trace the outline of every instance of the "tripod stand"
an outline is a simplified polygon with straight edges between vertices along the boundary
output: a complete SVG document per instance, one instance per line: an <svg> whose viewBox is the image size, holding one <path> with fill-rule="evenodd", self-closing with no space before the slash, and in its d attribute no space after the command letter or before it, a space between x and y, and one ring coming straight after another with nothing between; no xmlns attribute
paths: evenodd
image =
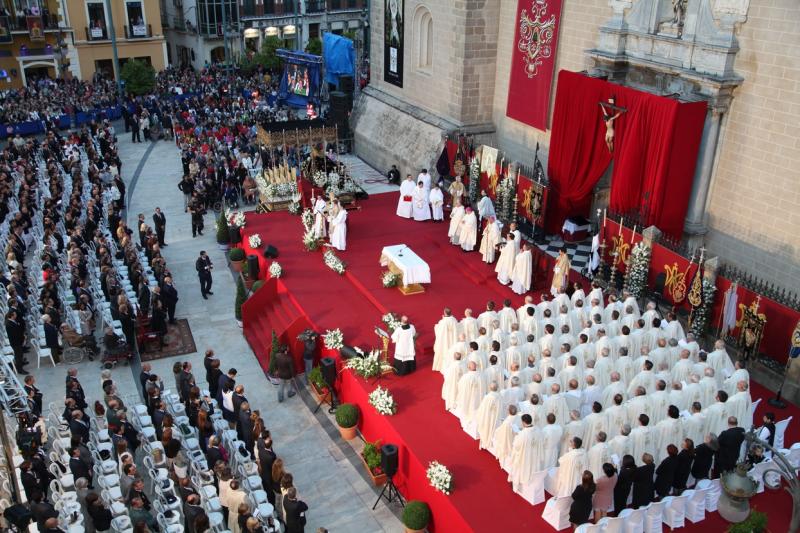
<svg viewBox="0 0 800 533"><path fill-rule="evenodd" d="M316 407L313 412L315 414L317 413L322 405L327 403L330 407L327 411L332 415L336 410L336 401L335 392L331 386L328 393L324 395L320 395L320 399Z"/></svg>
<svg viewBox="0 0 800 533"><path fill-rule="evenodd" d="M375 509L382 498L386 498L388 504L395 501L395 499L399 502L402 507L405 507L405 501L393 482L393 477L388 477L388 481L384 486L375 503L372 509L375 510Z"/></svg>

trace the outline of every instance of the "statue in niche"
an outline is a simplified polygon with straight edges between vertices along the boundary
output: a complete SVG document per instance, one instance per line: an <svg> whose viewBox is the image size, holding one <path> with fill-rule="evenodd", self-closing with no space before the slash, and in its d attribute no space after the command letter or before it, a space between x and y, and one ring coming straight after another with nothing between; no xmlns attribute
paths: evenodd
<svg viewBox="0 0 800 533"><path fill-rule="evenodd" d="M673 15L672 25L677 27L677 36L679 39L682 35L686 10L686 4L687 0L672 0Z"/></svg>

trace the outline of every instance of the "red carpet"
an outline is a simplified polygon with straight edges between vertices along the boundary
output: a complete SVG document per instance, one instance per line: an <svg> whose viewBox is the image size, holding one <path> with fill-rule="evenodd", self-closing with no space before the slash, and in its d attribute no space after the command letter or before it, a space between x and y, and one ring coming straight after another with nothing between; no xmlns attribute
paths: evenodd
<svg viewBox="0 0 800 533"><path fill-rule="evenodd" d="M457 317L462 318L464 307L471 307L477 317L490 298L500 305L504 298L511 298L516 308L523 299L496 282L492 266L481 263L479 253L467 254L448 244L446 223L418 223L395 217L396 194L372 196L362 210L348 213L348 251L338 253L348 266L346 276L339 276L323 265L321 252L304 252L300 219L285 212L262 215L248 214L244 237L259 232L262 241L278 247L283 274L279 288L320 332L338 327L343 331L346 344L377 348L380 344L373 330L386 310L408 315L420 334L418 342L418 371L404 378L393 376L383 379L382 385L390 389L400 408L396 416L382 417L366 404L366 396L376 386L343 373L340 390L343 399L362 406L361 429L367 439L399 444L401 449L398 485L407 498L426 500L434 510L434 531L524 531L536 526L552 529L540 519L543 505L533 508L514 493L495 459L462 431L456 418L445 411L440 395L442 375L431 371L433 328L445 306L450 306ZM432 281L424 294L405 297L398 290L381 287L379 259L383 245L406 243L431 266ZM770 513L770 531L784 531L788 525L791 499L783 490L778 494L765 493L753 499L755 506ZM449 497L432 490L425 477L425 468L432 459L445 464L453 474L455 489ZM724 531L726 523L715 513L699 524L687 524L687 531ZM794 415L796 420L786 433L786 443L798 441L800 411L793 406L777 418ZM247 337L263 364L262 341ZM753 397L771 397L771 393L753 383ZM269 264L261 257L262 273ZM261 339L268 338L268 333L257 335ZM757 418L767 409L760 407Z"/></svg>

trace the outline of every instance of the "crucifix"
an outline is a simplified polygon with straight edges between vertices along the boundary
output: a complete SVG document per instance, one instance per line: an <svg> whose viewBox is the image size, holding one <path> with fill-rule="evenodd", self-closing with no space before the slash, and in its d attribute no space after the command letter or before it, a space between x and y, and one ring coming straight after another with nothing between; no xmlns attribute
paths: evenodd
<svg viewBox="0 0 800 533"><path fill-rule="evenodd" d="M627 111L627 109L616 105L615 101L615 96L612 95L606 102L599 102L606 128L605 141L610 152L613 153L614 137L614 121L623 113Z"/></svg>

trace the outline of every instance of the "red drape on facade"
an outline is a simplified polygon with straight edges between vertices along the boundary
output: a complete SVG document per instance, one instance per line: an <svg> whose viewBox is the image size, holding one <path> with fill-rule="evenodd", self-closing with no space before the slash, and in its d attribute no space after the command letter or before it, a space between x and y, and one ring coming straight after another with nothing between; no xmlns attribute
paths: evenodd
<svg viewBox="0 0 800 533"><path fill-rule="evenodd" d="M559 231L565 218L579 214L587 214L590 206L592 189L608 166L611 156L604 141L605 129L604 124L598 117L598 103L606 99L609 92L608 84L604 81L587 77L577 73L561 70L558 77L557 92L553 117L553 127L548 162L548 173L552 190L551 203L548 207L546 232L553 233Z"/></svg>

